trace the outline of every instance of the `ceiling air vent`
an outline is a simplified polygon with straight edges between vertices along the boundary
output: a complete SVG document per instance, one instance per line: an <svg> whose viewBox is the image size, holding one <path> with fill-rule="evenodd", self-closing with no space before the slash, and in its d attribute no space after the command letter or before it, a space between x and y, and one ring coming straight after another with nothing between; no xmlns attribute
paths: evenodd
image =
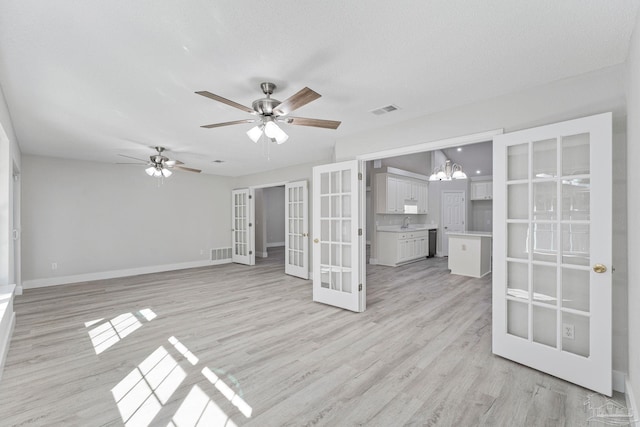
<svg viewBox="0 0 640 427"><path fill-rule="evenodd" d="M375 115L380 115L399 110L399 107L395 105L391 104L389 105L375 109L371 111L370 112Z"/></svg>
<svg viewBox="0 0 640 427"><path fill-rule="evenodd" d="M213 160L212 163L224 163L224 160L222 160L216 159L218 160Z"/></svg>

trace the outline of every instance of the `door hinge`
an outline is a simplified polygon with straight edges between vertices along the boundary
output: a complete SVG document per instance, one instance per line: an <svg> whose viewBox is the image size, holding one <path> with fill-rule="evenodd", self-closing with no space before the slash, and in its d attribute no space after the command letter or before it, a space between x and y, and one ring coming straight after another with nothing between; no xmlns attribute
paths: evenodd
<svg viewBox="0 0 640 427"><path fill-rule="evenodd" d="M251 227L252 227L252 223L249 223L248 226Z"/></svg>
<svg viewBox="0 0 640 427"><path fill-rule="evenodd" d="M252 195L248 195L248 198L251 199L252 199Z"/></svg>
<svg viewBox="0 0 640 427"><path fill-rule="evenodd" d="M252 255L253 253L253 251L249 251L249 255Z"/></svg>
<svg viewBox="0 0 640 427"><path fill-rule="evenodd" d="M360 182L363 178L363 176L361 172L359 172L358 175L358 180L360 180Z"/></svg>
<svg viewBox="0 0 640 427"><path fill-rule="evenodd" d="M358 291L362 291L362 284L359 284L358 289Z"/></svg>
<svg viewBox="0 0 640 427"><path fill-rule="evenodd" d="M364 235L363 234L362 228L359 228L358 231L358 235L360 236Z"/></svg>

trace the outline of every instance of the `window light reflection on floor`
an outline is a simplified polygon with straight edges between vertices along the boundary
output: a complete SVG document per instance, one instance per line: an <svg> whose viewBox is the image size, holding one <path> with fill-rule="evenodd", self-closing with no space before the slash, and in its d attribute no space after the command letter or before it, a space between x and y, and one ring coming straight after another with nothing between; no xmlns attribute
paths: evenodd
<svg viewBox="0 0 640 427"><path fill-rule="evenodd" d="M153 419L186 377L186 373L164 347L159 347L136 368L111 390L126 427L132 426L149 425Z"/></svg>
<svg viewBox="0 0 640 427"><path fill-rule="evenodd" d="M214 401L199 387L195 384L175 414L168 426L173 427L190 427L198 425L207 426L216 426L235 427L236 425Z"/></svg>
<svg viewBox="0 0 640 427"><path fill-rule="evenodd" d="M143 325L138 318L143 318L147 321L153 320L157 315L150 309L144 309L137 312L138 316L131 313L123 313L110 320L103 323L104 318L94 320L85 323L85 327L89 328L95 325L98 325L88 332L97 355L108 349L122 339L141 327Z"/></svg>

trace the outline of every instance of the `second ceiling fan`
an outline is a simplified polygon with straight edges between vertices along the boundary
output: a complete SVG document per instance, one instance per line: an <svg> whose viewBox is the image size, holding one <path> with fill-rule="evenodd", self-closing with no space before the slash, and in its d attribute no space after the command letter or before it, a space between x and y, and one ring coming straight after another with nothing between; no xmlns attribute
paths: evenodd
<svg viewBox="0 0 640 427"><path fill-rule="evenodd" d="M342 122L338 121L288 116L290 113L307 104L319 98L321 95L306 87L282 102L270 97L276 88L275 83L263 82L260 86L266 97L254 101L251 108L207 91L199 91L195 93L244 111L258 117L200 126L204 128L213 128L231 125L249 123L258 123L255 127L249 130L247 134L255 143L264 135L272 141L280 144L288 140L288 135L278 126L277 122L295 125L308 126L330 129L337 129Z"/></svg>

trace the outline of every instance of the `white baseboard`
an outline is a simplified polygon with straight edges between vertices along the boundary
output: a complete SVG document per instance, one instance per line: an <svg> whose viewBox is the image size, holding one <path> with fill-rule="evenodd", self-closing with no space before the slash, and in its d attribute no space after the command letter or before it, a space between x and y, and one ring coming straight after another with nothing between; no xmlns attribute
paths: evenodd
<svg viewBox="0 0 640 427"><path fill-rule="evenodd" d="M277 242L267 243L267 248L272 247L281 247L285 246L285 242L284 241L282 242Z"/></svg>
<svg viewBox="0 0 640 427"><path fill-rule="evenodd" d="M376 258L370 258L369 260L369 264L372 265L377 265L378 263Z"/></svg>
<svg viewBox="0 0 640 427"><path fill-rule="evenodd" d="M268 253L266 252L262 252L256 251L256 257L266 258L268 257Z"/></svg>
<svg viewBox="0 0 640 427"><path fill-rule="evenodd" d="M22 295L23 293L23 289L22 285L16 285L15 294L16 295Z"/></svg>
<svg viewBox="0 0 640 427"><path fill-rule="evenodd" d="M624 372L613 370L612 373L612 386L613 390L618 392L625 393L625 381L626 375Z"/></svg>
<svg viewBox="0 0 640 427"><path fill-rule="evenodd" d="M29 289L66 284L108 279L145 274L193 268L231 263L231 259L224 259L222 260L212 261L208 260L187 262L144 267L83 274L40 279L26 280L23 281L23 289Z"/></svg>
<svg viewBox="0 0 640 427"><path fill-rule="evenodd" d="M640 416L631 384L629 377L625 375L625 392L626 404L627 408L633 416L633 420L629 424L630 427L640 427Z"/></svg>

